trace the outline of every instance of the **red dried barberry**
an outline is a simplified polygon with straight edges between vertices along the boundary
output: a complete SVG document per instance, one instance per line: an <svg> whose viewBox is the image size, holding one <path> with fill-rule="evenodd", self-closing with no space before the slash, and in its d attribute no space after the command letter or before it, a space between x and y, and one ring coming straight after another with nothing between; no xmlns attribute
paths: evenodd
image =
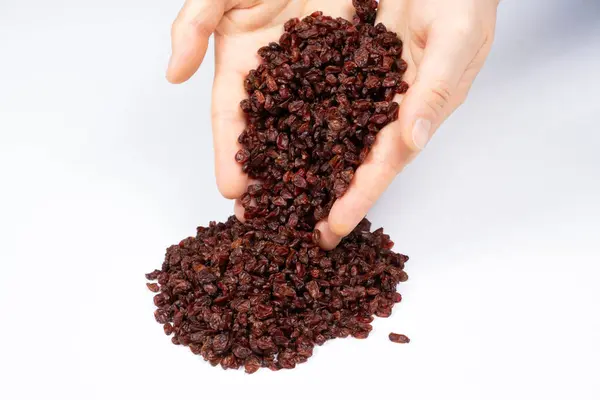
<svg viewBox="0 0 600 400"><path fill-rule="evenodd" d="M381 228L371 233L370 223L365 219L332 251L319 249L320 232L314 228L318 221L327 217L335 200L345 194L360 163L364 161L380 130L398 117L398 104L391 101L395 93L404 93L408 86L401 80L407 66L401 59L402 41L381 24L374 26L377 4L376 0L352 0L357 12L353 22L328 17L317 11L302 20L295 19L287 22L280 40L258 49L263 63L249 73L243 85L249 97L239 104L247 119L247 126L238 139L241 148L235 156L243 171L259 182L249 186L241 201L245 209L246 223L231 217L224 223L210 223L208 227L199 227L196 235L168 248L162 268L146 275L146 279L158 281L147 285L155 294L155 317L174 344L187 346L213 365L229 369L243 367L247 373L255 373L260 367L276 370L293 368L312 356L314 346L342 337L368 338L374 315L387 318L401 298L395 287L409 277L403 270L408 257L391 251L393 243ZM404 340L402 335L390 336L390 340Z"/></svg>
<svg viewBox="0 0 600 400"><path fill-rule="evenodd" d="M411 342L410 341L410 339L406 336L402 334L392 333L390 333L389 336L389 340L395 343L399 343L403 344Z"/></svg>

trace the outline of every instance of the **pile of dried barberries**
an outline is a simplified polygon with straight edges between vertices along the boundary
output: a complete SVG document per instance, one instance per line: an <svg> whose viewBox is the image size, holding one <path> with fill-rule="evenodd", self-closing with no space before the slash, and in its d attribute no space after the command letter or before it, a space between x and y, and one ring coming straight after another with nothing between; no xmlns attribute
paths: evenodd
<svg viewBox="0 0 600 400"><path fill-rule="evenodd" d="M175 344L185 345L214 365L230 368L244 367L249 374L264 366L273 370L294 367L311 357L314 346L339 337L367 338L372 328L373 315L388 318L394 304L402 300L395 286L409 278L403 269L408 257L391 251L393 243L381 228L371 233L369 221L365 220L331 252L318 247L319 231L314 229L316 223L327 216L335 200L346 192L357 168L367 155L382 127L397 118L398 104L392 101L395 94L405 92L409 86L402 80L407 64L401 59L402 41L381 24L374 26L377 4L376 0L353 0L357 15L352 22L340 18L334 19L316 12L302 20L294 19L287 22L280 40L258 50L263 63L249 73L244 85L250 97L240 103L249 123L238 139L242 147L236 156L245 173L261 182L250 186L242 198L246 220L243 224L232 217L225 223L211 223L208 228L199 227L196 235L168 248L162 268L146 275L147 279L159 281L147 285L155 294L155 317Z"/></svg>

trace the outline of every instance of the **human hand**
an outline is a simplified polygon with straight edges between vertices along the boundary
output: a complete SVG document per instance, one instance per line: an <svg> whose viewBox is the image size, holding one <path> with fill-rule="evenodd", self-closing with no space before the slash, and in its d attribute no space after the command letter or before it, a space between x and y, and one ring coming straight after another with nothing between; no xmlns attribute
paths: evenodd
<svg viewBox="0 0 600 400"><path fill-rule="evenodd" d="M189 79L200 66L207 50L209 37L214 33L215 39L215 73L212 97L212 125L215 154L215 168L218 188L225 198L238 199L245 191L248 184L248 177L242 172L241 167L235 160L235 155L240 148L237 138L245 128L246 120L239 103L248 96L244 89L244 82L249 70L255 69L260 62L256 50L270 42L277 41L282 34L284 22L292 18L305 16L316 10L322 11L327 15L343 17L351 21L354 11L351 0L187 0L172 27L172 53L167 72L167 79L173 83L180 83ZM243 215L238 201L236 215Z"/></svg>
<svg viewBox="0 0 600 400"><path fill-rule="evenodd" d="M393 180L413 158L421 152L442 122L464 101L471 86L490 50L494 34L497 7L499 0L380 0L377 22L382 22L389 30L397 32L404 43L403 58L409 65L404 77L411 87L405 95L398 95L396 101L400 104L398 120L385 127L377 136L376 142L364 163L358 168L347 193L334 204L327 221L322 221L316 226L321 232L323 248L334 248L342 237L350 233L363 218Z"/></svg>
<svg viewBox="0 0 600 400"><path fill-rule="evenodd" d="M490 49L494 31L497 0L381 0L377 22L383 22L389 29L398 33L405 43L403 57L409 66L404 78L412 86L408 93L395 100L401 103L398 120L382 130L365 163L359 167L347 193L335 203L328 220L318 223L324 248L334 248L341 238L352 231L395 177L425 146L437 128L465 98ZM318 9L328 15L351 19L354 11L350 0L332 0L325 2L317 0L294 1L290 0L188 0L174 24L172 34L173 52L166 78L175 84L185 81L197 70L206 52L209 37L214 31L216 59L212 117L217 183L220 191L226 198L237 198L243 194L249 182L233 158L239 149L237 137L245 128L245 118L238 103L247 96L242 85L246 74L260 62L255 50L269 42L277 40L282 31L282 25L290 18L304 16ZM236 215L243 216L243 209L238 201L236 205Z"/></svg>

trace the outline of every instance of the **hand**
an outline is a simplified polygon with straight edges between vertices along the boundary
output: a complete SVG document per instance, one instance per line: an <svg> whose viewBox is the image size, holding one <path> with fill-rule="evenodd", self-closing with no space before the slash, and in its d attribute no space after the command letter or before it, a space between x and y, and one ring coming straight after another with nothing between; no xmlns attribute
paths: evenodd
<svg viewBox="0 0 600 400"><path fill-rule="evenodd" d="M405 78L411 85L409 92L397 101L401 102L398 120L382 130L365 163L359 167L348 192L335 203L327 221L321 221L317 227L322 233L322 247L334 248L341 238L350 233L396 176L425 146L437 128L465 98L490 49L494 31L497 0L381 0L378 21L399 34L405 44L403 55L409 66ZM173 83L183 82L193 75L201 63L207 49L209 36L214 33L216 59L212 117L217 183L220 191L227 198L239 198L248 186L248 178L233 159L239 148L237 137L245 128L245 119L238 103L247 96L243 88L243 81L248 71L260 63L255 51L264 44L278 39L283 29L282 25L290 18L303 16L317 10L329 15L351 19L354 11L350 0L187 0L173 26L172 37L173 53L166 77ZM236 216L244 215L239 201L236 206Z"/></svg>
<svg viewBox="0 0 600 400"><path fill-rule="evenodd" d="M317 10L323 11L327 15L340 16L350 20L355 13L350 0L187 0L172 27L172 53L167 72L167 79L173 83L181 83L190 78L200 66L207 50L209 37L214 33L215 39L215 74L212 97L212 122L217 184L220 191L226 198L237 199L243 194L248 184L248 178L234 158L240 148L237 138L245 127L245 117L239 106L240 101L247 97L244 87L244 80L249 71L256 68L260 62L256 50L272 41L277 41L283 32L283 26L286 21L295 17L302 17ZM241 205L238 201L236 214L240 216Z"/></svg>
<svg viewBox="0 0 600 400"><path fill-rule="evenodd" d="M441 123L464 101L473 82L488 55L493 40L498 0L380 0L377 22L382 22L390 30L397 32L404 43L403 59L409 64L404 78L411 86L408 92L396 99L400 104L399 119L386 127L379 133L375 144L364 163L359 167L347 193L334 204L327 221L322 221L316 226L322 232L323 248L334 248L341 238L352 231L394 179L413 158L423 150Z"/></svg>

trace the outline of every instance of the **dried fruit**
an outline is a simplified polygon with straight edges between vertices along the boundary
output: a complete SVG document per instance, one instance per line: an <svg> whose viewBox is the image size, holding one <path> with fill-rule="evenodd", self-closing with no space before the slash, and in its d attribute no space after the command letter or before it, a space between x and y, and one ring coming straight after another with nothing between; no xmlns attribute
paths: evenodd
<svg viewBox="0 0 600 400"><path fill-rule="evenodd" d="M410 342L410 339L406 336L402 334L392 333L390 333L389 336L389 340L395 343L398 343L405 344Z"/></svg>
<svg viewBox="0 0 600 400"><path fill-rule="evenodd" d="M159 285L155 283L148 283L146 284L149 290L155 293L159 292Z"/></svg>
<svg viewBox="0 0 600 400"><path fill-rule="evenodd" d="M376 0L352 0L357 13L353 21L328 17L317 11L302 20L294 19L287 22L280 40L258 49L263 63L249 73L244 83L248 97L239 104L247 119L247 127L239 136L240 149L235 156L243 171L259 182L249 186L241 201L245 209L246 223L231 217L224 223L211 222L208 227L198 227L196 235L168 248L162 268L146 275L149 289L155 293L155 317L174 344L187 346L213 365L220 365L225 369L244 368L247 373L255 373L260 367L275 370L294 368L312 356L314 347L331 339L344 337L367 338L372 328L373 315L387 317L401 297L396 291L397 285L409 277L403 270L408 257L391 251L393 243L381 228L372 232L369 221L364 220L334 250L325 251L318 247L320 232L314 228L318 221L327 217L335 200L345 194L360 163L364 161L380 130L398 117L398 104L392 102L393 95L407 90L407 84L401 80L407 65L400 60L402 41L380 24L374 26L377 4Z"/></svg>

